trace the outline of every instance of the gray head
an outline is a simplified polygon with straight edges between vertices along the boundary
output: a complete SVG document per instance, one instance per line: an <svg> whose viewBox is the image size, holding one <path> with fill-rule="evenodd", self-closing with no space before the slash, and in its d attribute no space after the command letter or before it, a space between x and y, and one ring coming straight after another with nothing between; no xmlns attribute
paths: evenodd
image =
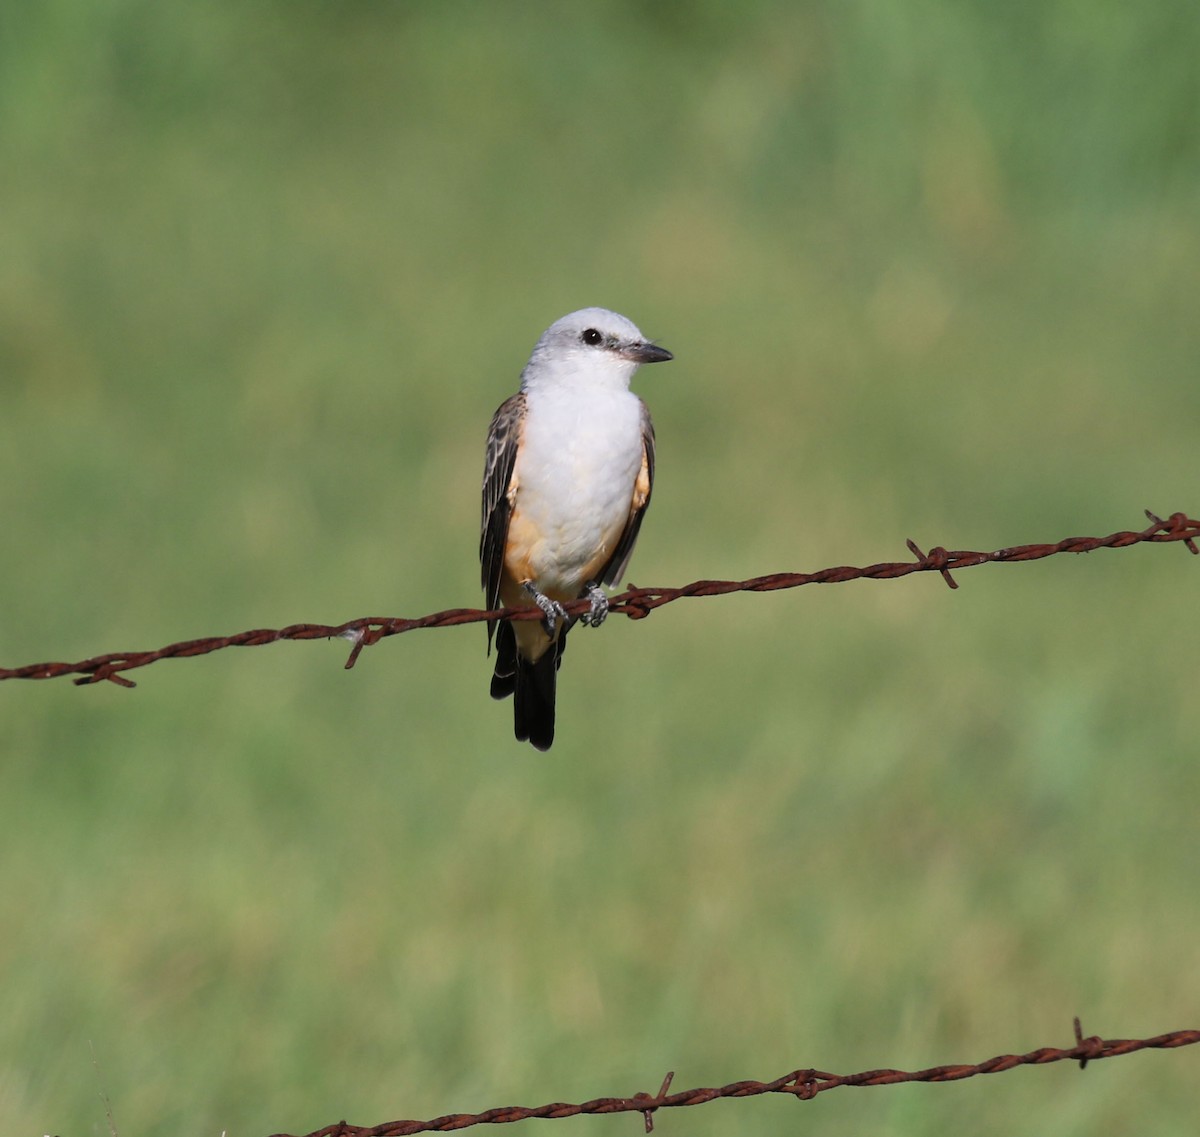
<svg viewBox="0 0 1200 1137"><path fill-rule="evenodd" d="M627 388L639 365L673 359L670 352L649 342L632 322L620 314L604 308L590 307L569 314L554 322L540 337L522 374L522 389L547 383L574 382Z"/></svg>

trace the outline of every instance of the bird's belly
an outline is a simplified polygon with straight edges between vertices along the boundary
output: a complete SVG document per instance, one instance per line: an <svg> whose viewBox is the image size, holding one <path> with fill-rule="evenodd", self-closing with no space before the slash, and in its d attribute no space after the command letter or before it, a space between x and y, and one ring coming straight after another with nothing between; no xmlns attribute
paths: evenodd
<svg viewBox="0 0 1200 1137"><path fill-rule="evenodd" d="M640 404L631 395L627 401L596 409L564 425L547 414L544 424L528 423L516 471L518 489L510 518L506 567L518 581L529 580L543 593L560 600L574 599L588 582L594 581L611 556L629 518L635 482L642 463Z"/></svg>
<svg viewBox="0 0 1200 1137"><path fill-rule="evenodd" d="M560 600L574 599L588 582L595 580L611 556L628 517L633 481L619 503L591 501L574 512L560 510L560 502L545 499L542 495L521 495L527 498L514 512L510 521L507 564L512 575L519 581L529 580L543 593Z"/></svg>

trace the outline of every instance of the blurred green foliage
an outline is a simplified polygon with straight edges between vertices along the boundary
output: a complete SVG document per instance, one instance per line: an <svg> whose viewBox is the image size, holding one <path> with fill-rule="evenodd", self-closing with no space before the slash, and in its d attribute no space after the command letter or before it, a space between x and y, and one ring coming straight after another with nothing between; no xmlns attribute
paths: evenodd
<svg viewBox="0 0 1200 1137"><path fill-rule="evenodd" d="M0 514L4 528L0 644L7 667L297 621L422 612L477 602L478 487L485 429L542 327L584 303L619 308L678 355L638 378L659 427L659 480L631 577L645 585L904 557L903 539L970 549L1141 527L1141 508L1197 513L1200 201L1200 20L1180 2L497 4L45 0L0 14ZM6 1132L104 1133L104 1092L120 1133L251 1134L654 1089L668 1067L681 1087L785 1072L968 1060L1069 1040L1073 1013L1089 1032L1130 1036L1196 1025L1199 991L1197 565L1179 549L1142 548L962 574L957 594L930 578L675 604L645 623L581 633L562 674L559 741L547 757L512 743L509 707L490 702L480 629L417 633L381 644L344 673L345 644L290 644L154 666L133 691L10 682L0 694L0 1121ZM707 1106L660 1129L791 1132L816 1109L824 1133L1192 1132L1196 1056L1182 1052L942 1086ZM561 1123L615 1134L628 1118Z"/></svg>

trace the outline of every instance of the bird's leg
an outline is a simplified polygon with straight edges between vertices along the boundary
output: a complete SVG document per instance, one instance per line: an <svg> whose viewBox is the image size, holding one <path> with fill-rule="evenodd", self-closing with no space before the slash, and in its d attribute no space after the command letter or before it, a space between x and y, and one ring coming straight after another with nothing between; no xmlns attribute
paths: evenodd
<svg viewBox="0 0 1200 1137"><path fill-rule="evenodd" d="M598 627L604 622L609 610L609 599L596 582L589 582L584 592L591 602L591 609L581 617L581 621L587 626Z"/></svg>
<svg viewBox="0 0 1200 1137"><path fill-rule="evenodd" d="M524 590L541 610L545 616L544 627L550 638L555 639L558 621L566 621L567 613L561 604L540 592L530 580L523 583Z"/></svg>

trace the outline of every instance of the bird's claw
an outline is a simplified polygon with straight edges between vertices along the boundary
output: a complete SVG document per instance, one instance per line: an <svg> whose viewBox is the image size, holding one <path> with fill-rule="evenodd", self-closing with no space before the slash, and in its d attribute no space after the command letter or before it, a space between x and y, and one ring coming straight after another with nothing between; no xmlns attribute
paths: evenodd
<svg viewBox="0 0 1200 1137"><path fill-rule="evenodd" d="M545 618L544 627L548 635L551 639L555 638L559 621L566 622L567 614L563 605L540 592L530 582L526 582L524 586L526 592L542 612Z"/></svg>
<svg viewBox="0 0 1200 1137"><path fill-rule="evenodd" d="M591 603L589 611L581 616L581 621L585 626L598 627L603 623L607 616L609 608L609 601L607 596L597 584L591 582L586 589L586 594Z"/></svg>

